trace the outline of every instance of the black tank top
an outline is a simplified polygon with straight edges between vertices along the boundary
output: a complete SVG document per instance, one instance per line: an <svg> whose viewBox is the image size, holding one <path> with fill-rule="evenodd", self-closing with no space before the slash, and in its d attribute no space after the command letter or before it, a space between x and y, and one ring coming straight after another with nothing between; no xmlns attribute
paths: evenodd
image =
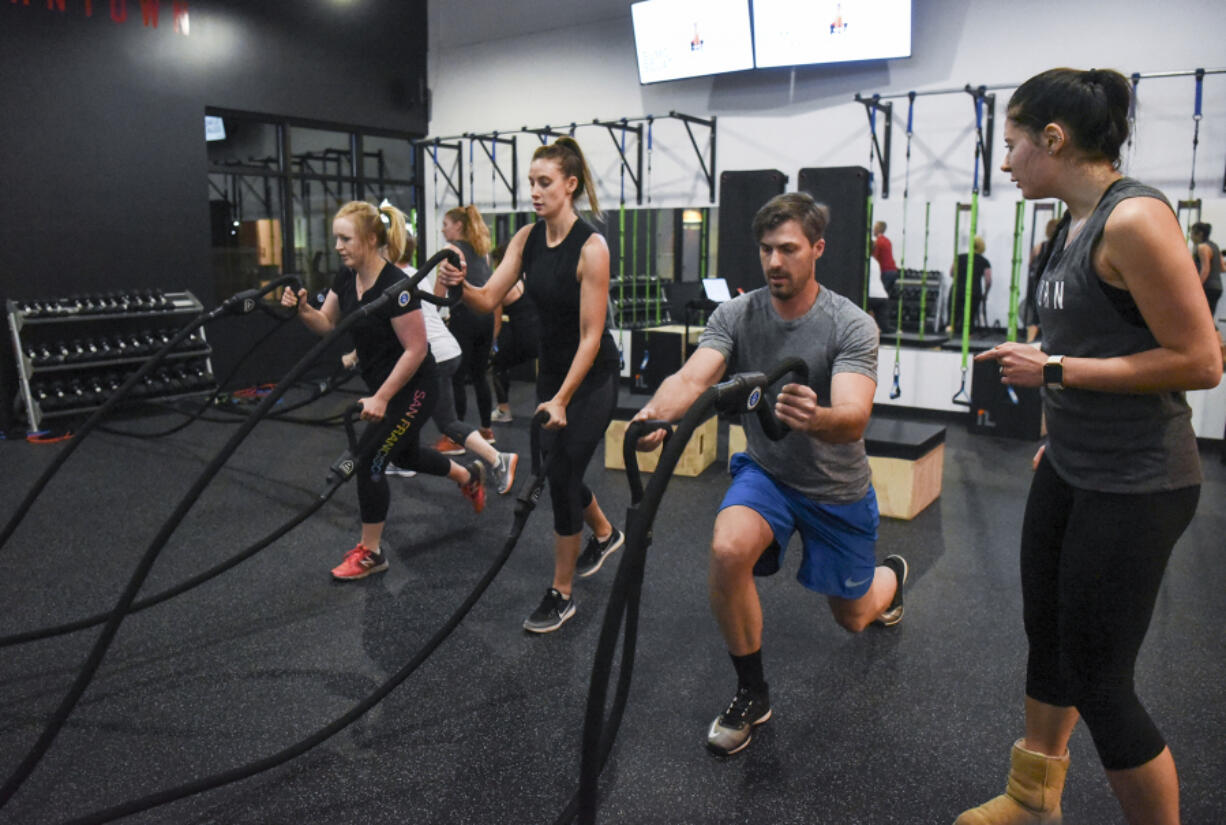
<svg viewBox="0 0 1226 825"><path fill-rule="evenodd" d="M1206 296L1220 295L1223 290L1221 279L1221 253L1219 248L1213 241L1202 241L1204 245L1209 247L1210 253L1209 274L1203 285ZM1193 258L1198 271L1201 263L1199 256L1199 244Z"/></svg>
<svg viewBox="0 0 1226 825"><path fill-rule="evenodd" d="M541 375L564 376L569 370L580 340L580 287L577 272L582 247L595 232L593 226L578 218L560 245L551 248L546 241L546 223L540 220L532 227L526 241L522 259L527 294L535 306L539 317L539 367ZM597 357L584 380L585 385L602 380L618 367L618 356L615 344L609 331L607 318Z"/></svg>
<svg viewBox="0 0 1226 825"><path fill-rule="evenodd" d="M1136 394L1101 392L1072 388L1042 390L1048 433L1047 456L1060 476L1072 486L1112 493L1141 493L1175 489L1201 483L1200 463L1188 405L1182 392ZM1107 189L1079 234L1066 244L1070 224L1062 220L1038 286L1036 298L1046 353L1076 357L1105 358L1142 352L1160 346L1136 308L1130 292L1105 284L1094 269L1093 256L1113 209L1126 198L1151 197L1170 205L1159 191L1129 178L1120 178Z"/></svg>

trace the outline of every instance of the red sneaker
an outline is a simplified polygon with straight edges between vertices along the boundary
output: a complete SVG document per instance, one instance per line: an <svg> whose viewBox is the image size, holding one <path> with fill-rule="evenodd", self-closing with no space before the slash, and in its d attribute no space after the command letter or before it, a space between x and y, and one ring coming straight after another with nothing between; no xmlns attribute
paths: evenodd
<svg viewBox="0 0 1226 825"><path fill-rule="evenodd" d="M479 427L478 430L482 438L484 438L488 443L493 444L497 441L493 429L491 428L483 427Z"/></svg>
<svg viewBox="0 0 1226 825"><path fill-rule="evenodd" d="M357 580L372 574L384 571L388 568L388 562L381 552L373 552L360 543L346 554L341 564L331 570L331 575L338 580Z"/></svg>
<svg viewBox="0 0 1226 825"><path fill-rule="evenodd" d="M464 454L466 448L444 435L439 438L437 442L433 445L433 449L442 454L450 456Z"/></svg>
<svg viewBox="0 0 1226 825"><path fill-rule="evenodd" d="M480 460L475 460L466 467L470 475L470 481L460 485L460 490L464 497L470 501L476 513L480 513L484 510L486 496L485 491L485 466Z"/></svg>

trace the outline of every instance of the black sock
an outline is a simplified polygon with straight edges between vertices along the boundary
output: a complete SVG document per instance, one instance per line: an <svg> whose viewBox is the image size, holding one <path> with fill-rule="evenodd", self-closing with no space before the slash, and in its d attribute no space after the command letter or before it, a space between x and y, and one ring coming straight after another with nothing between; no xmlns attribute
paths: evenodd
<svg viewBox="0 0 1226 825"><path fill-rule="evenodd" d="M766 692L767 686L764 677L761 653L761 648L753 653L742 656L730 654L738 679L738 687L747 687L757 692Z"/></svg>

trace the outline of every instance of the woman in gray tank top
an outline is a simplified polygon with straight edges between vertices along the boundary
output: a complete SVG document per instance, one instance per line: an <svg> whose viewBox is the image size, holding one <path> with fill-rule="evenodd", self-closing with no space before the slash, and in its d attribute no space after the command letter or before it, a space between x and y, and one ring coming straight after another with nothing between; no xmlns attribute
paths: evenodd
<svg viewBox="0 0 1226 825"><path fill-rule="evenodd" d="M1042 328L1042 348L1006 342L976 358L997 361L1003 384L1042 388L1049 438L1035 458L1035 472L1023 521L1021 556L1024 623L1028 642L1024 737L1013 745L1007 793L961 815L955 825L1000 825L1058 823L1070 734L1080 718L1085 720L1113 790L1130 822L1179 823L1178 783L1172 754L1133 690L1133 672L1171 550L1195 512L1201 478L1198 452L1183 391L1217 386L1223 370L1217 335L1176 217L1160 192L1119 174L1119 151L1128 134L1129 83L1115 71L1052 69L1027 80L1010 99L1005 131L1007 154L1003 164L1026 198L1060 198L1069 208L1039 270L1035 299Z"/></svg>

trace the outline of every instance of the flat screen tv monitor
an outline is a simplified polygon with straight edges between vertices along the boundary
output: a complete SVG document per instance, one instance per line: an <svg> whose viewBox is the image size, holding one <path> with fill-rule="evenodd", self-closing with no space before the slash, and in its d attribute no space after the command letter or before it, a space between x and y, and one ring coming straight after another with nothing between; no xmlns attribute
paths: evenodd
<svg viewBox="0 0 1226 825"><path fill-rule="evenodd" d="M640 82L644 84L750 69L754 67L748 0L642 0L631 5L634 35Z"/></svg>
<svg viewBox="0 0 1226 825"><path fill-rule="evenodd" d="M762 68L907 57L911 55L912 0L753 0L754 45L756 66Z"/></svg>
<svg viewBox="0 0 1226 825"><path fill-rule="evenodd" d="M215 116L205 115L205 131L206 141L213 141L224 140L226 136L225 128L223 119L219 116Z"/></svg>

